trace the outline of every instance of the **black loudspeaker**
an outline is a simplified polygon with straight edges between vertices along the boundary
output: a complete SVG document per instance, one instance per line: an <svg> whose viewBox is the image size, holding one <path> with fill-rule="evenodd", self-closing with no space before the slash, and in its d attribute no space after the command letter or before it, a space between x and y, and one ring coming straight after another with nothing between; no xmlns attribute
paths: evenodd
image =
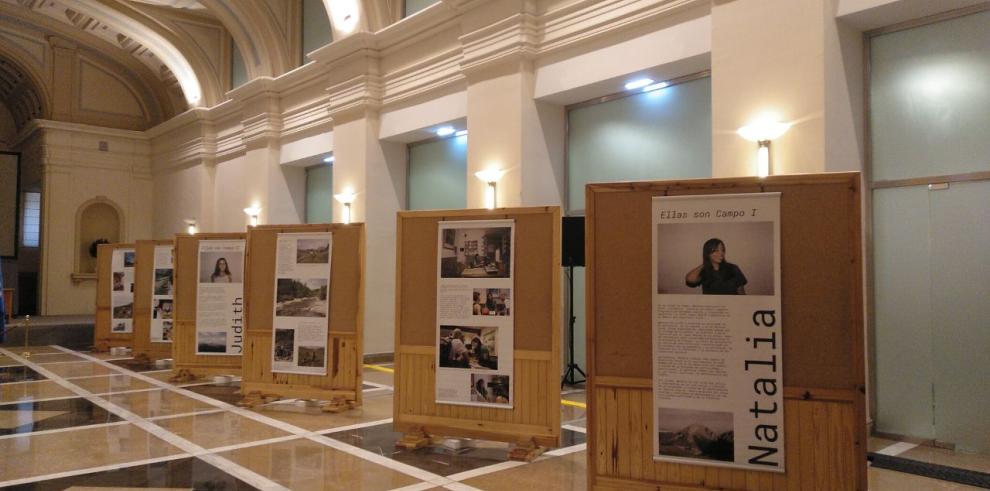
<svg viewBox="0 0 990 491"><path fill-rule="evenodd" d="M562 253L561 257L563 266L585 266L585 260L584 235L585 221L584 216L563 217L562 228Z"/></svg>

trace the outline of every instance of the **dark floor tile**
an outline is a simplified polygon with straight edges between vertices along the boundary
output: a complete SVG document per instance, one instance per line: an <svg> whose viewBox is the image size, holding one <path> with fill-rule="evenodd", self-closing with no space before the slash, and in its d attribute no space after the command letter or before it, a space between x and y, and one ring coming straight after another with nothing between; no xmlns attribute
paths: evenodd
<svg viewBox="0 0 990 491"><path fill-rule="evenodd" d="M231 404L235 404L244 397L240 392L240 382L232 382L227 384L217 384L199 385L184 387L184 389L203 395L210 397L219 401Z"/></svg>
<svg viewBox="0 0 990 491"><path fill-rule="evenodd" d="M443 476L447 476L507 461L509 444L479 440L473 440L473 446L455 451L440 445L436 445L411 451L395 447L395 443L402 437L402 433L393 431L392 423L387 423L370 427L331 433L325 435L331 438L363 449L389 457L397 461ZM570 446L585 442L585 434L562 429L562 446Z"/></svg>
<svg viewBox="0 0 990 491"><path fill-rule="evenodd" d="M109 363L136 372L145 372L157 370L160 370L160 368L155 367L154 363L146 359L142 360L131 358L126 359L110 360Z"/></svg>
<svg viewBox="0 0 990 491"><path fill-rule="evenodd" d="M68 399L34 402L26 402L0 405L0 435L17 434L56 429L86 426L96 424L117 422L123 420L102 408L83 398Z"/></svg>
<svg viewBox="0 0 990 491"><path fill-rule="evenodd" d="M253 490L258 489L201 460L193 458L184 458L175 460L147 465L135 466L109 471L38 482L7 488L12 490L59 491L73 487L108 488L170 488L204 490Z"/></svg>
<svg viewBox="0 0 990 491"><path fill-rule="evenodd" d="M0 384L45 379L43 375L26 366L5 366L0 368Z"/></svg>

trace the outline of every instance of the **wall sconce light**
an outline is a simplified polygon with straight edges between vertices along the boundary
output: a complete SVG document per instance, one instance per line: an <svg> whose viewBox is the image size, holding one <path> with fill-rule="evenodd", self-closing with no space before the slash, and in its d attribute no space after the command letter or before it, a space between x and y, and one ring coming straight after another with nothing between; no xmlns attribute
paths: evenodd
<svg viewBox="0 0 990 491"><path fill-rule="evenodd" d="M506 171L495 168L492 168L476 172L474 176L488 185L486 192L485 201L487 209L495 209L497 206L497 190L496 185L498 180L504 175Z"/></svg>
<svg viewBox="0 0 990 491"><path fill-rule="evenodd" d="M245 214L249 215L250 221L249 220L250 226L258 226L259 222L259 216L261 211L260 207L256 205L252 205L252 206L243 210Z"/></svg>
<svg viewBox="0 0 990 491"><path fill-rule="evenodd" d="M187 227L187 233L190 235L195 235L197 232L197 224L195 219L185 219L184 221Z"/></svg>
<svg viewBox="0 0 990 491"><path fill-rule="evenodd" d="M791 123L785 123L770 119L760 119L738 129L737 133L742 137L749 141L758 143L757 160L757 176L763 178L771 174L770 161L770 142L783 134L791 127Z"/></svg>
<svg viewBox="0 0 990 491"><path fill-rule="evenodd" d="M356 194L351 190L345 190L343 193L335 194L334 198L339 202L345 206L343 221L344 224L351 224L351 205L356 198Z"/></svg>

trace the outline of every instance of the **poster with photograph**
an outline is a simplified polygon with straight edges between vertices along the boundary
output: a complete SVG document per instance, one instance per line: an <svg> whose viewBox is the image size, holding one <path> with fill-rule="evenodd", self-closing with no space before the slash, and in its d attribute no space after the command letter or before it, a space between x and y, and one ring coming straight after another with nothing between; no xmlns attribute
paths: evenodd
<svg viewBox="0 0 990 491"><path fill-rule="evenodd" d="M654 460L777 472L785 472L780 281L780 193L754 193L750 194L656 197L652 201L653 374Z"/></svg>
<svg viewBox="0 0 990 491"><path fill-rule="evenodd" d="M275 286L272 361L272 372L327 375L327 345L329 321L332 236L330 232L314 233L278 233L276 249Z"/></svg>
<svg viewBox="0 0 990 491"><path fill-rule="evenodd" d="M437 318L438 322L436 400L440 403L512 408L513 346L513 270L514 220L509 220L441 222L439 226L438 248Z"/></svg>
<svg viewBox="0 0 990 491"><path fill-rule="evenodd" d="M196 316L196 355L238 356L242 354L244 338L243 313L243 283L245 240L200 240L198 244L198 269Z"/></svg>
<svg viewBox="0 0 990 491"><path fill-rule="evenodd" d="M118 248L113 250L111 260L111 333L133 333L134 287L134 277L135 249Z"/></svg>
<svg viewBox="0 0 990 491"><path fill-rule="evenodd" d="M155 342L172 342L173 322L173 247L169 246L155 246L154 251L152 300L151 305L152 313L150 327L150 341Z"/></svg>

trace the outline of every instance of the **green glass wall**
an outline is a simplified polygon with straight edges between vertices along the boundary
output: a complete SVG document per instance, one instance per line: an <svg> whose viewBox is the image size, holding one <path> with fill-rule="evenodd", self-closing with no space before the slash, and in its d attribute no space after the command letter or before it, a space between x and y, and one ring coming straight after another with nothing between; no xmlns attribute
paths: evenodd
<svg viewBox="0 0 990 491"><path fill-rule="evenodd" d="M467 135L423 143L409 145L408 188L408 210L436 209L464 209L467 203Z"/></svg>
<svg viewBox="0 0 990 491"><path fill-rule="evenodd" d="M302 64L306 64L308 60L305 55L319 48L328 44L332 41L332 35L331 26L323 0L302 0Z"/></svg>
<svg viewBox="0 0 990 491"><path fill-rule="evenodd" d="M333 186L332 165L317 165L306 169L306 223L331 223L333 219Z"/></svg>

